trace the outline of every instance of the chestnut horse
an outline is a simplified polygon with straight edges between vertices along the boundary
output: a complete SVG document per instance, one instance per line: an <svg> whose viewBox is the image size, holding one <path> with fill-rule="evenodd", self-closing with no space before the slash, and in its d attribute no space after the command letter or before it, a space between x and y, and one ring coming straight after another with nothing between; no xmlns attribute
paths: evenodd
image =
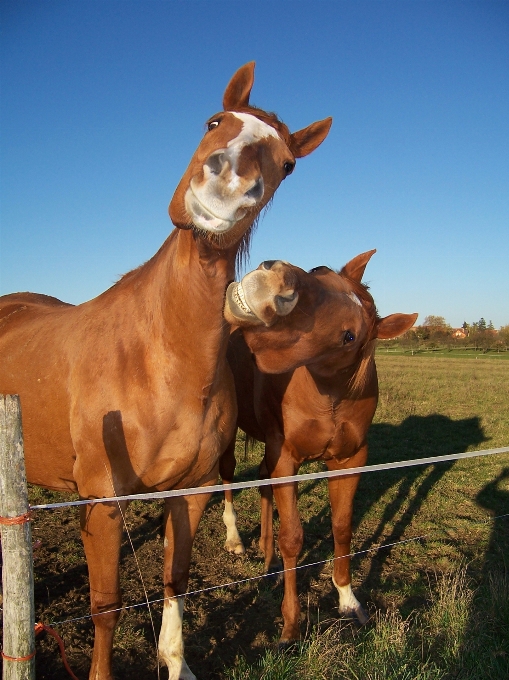
<svg viewBox="0 0 509 680"><path fill-rule="evenodd" d="M234 278L236 255L246 245L251 226L282 180L294 169L295 159L311 153L327 136L331 123L330 117L292 134L276 116L248 104L255 72L253 61L238 69L227 86L223 100L224 110L208 119L207 129L170 202L169 215L176 228L153 258L94 299L75 307L50 297L22 292L0 298L0 393L18 393L21 399L28 482L51 489L77 491L83 500L178 488L203 487L217 482L219 457L233 436L237 411L232 377L226 359L229 330L222 313L226 287ZM95 638L90 677L94 680L110 680L113 636L120 610L119 559L126 502L81 506L81 531L88 565ZM209 494L169 499L165 502L164 608L158 656L168 666L170 680L194 678L183 657L182 626L183 598L174 598L186 592L192 543Z"/></svg>
<svg viewBox="0 0 509 680"><path fill-rule="evenodd" d="M238 405L238 425L249 436L265 443L265 453L260 475L274 478L295 475L304 461L323 460L330 471L364 466L367 459L367 433L377 406L378 384L374 357L375 339L398 337L414 324L418 314L395 314L379 318L372 296L360 281L373 250L353 258L339 273L325 267L317 267L308 273L284 262L267 262L229 287L225 308L226 319L240 327L231 334L227 357L234 374ZM339 610L343 615L354 616L363 624L368 618L352 591L349 559L354 495L360 474L328 479L335 557L332 580L339 593ZM303 545L303 532L297 509L297 483L287 483L273 488L280 519L278 542L284 565L285 592L282 606L284 625L280 643L288 643L299 638L300 611L295 567ZM262 486L262 526L260 544L267 572L278 568L272 528L272 489ZM231 491L225 494L226 549L238 553L245 551L235 526ZM220 473L225 483L231 483L235 467L234 438L220 461ZM284 317L267 307L258 292L270 290L285 301Z"/></svg>

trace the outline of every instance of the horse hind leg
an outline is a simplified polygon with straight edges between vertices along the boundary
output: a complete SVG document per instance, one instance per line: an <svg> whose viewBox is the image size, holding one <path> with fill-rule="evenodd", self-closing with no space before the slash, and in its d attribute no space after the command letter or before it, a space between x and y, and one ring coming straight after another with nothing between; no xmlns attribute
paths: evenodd
<svg viewBox="0 0 509 680"><path fill-rule="evenodd" d="M265 573L270 574L283 570L283 565L276 552L273 527L273 493L272 486L267 485L260 487L261 519L261 531L259 543L259 547L264 556L264 563Z"/></svg>
<svg viewBox="0 0 509 680"><path fill-rule="evenodd" d="M224 504L223 520L227 533L224 548L229 552L239 555L245 554L245 548L237 528L237 516L233 504L233 491L227 488L224 493ZM220 459L220 475L224 484L229 484L233 481L236 464L235 453L235 437L234 437Z"/></svg>
<svg viewBox="0 0 509 680"><path fill-rule="evenodd" d="M223 521L226 527L227 533L224 548L229 552L239 555L245 554L245 548L237 528L237 516L233 504L233 495L231 490L225 490L225 505L223 515Z"/></svg>
<svg viewBox="0 0 509 680"><path fill-rule="evenodd" d="M261 521L261 533L259 543L259 547L264 556L264 561L265 573L268 574L281 571L283 567L281 560L277 557L273 528L273 490L271 485L260 486ZM259 479L265 479L270 478L265 457L259 467Z"/></svg>

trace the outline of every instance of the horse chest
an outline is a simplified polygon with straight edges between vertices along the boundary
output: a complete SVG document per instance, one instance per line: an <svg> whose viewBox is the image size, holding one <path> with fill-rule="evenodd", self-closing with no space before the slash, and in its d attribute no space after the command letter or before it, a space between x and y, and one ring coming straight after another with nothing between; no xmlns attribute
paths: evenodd
<svg viewBox="0 0 509 680"><path fill-rule="evenodd" d="M329 460L333 458L343 458L352 455L352 449L359 445L357 434L351 424L344 416L338 404L328 397L324 397L314 404L307 403L303 408L294 410L285 423L284 437L292 446L300 462L310 459Z"/></svg>
<svg viewBox="0 0 509 680"><path fill-rule="evenodd" d="M221 454L233 435L236 417L236 409L234 393L227 381L221 380L210 385L206 385L196 390L191 401L182 400L177 410L169 414L166 430L161 445L152 448L149 466L149 477L158 480L156 484L165 486L174 484L178 478L187 486L198 486L215 466Z"/></svg>

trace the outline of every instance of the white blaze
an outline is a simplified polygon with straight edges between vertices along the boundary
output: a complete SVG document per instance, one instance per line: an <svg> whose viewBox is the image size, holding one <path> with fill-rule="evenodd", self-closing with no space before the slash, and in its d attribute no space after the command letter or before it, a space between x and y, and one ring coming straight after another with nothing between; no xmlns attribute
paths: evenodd
<svg viewBox="0 0 509 680"><path fill-rule="evenodd" d="M348 292L348 297L356 304L361 307L362 307L362 303L361 302L355 293L351 292L349 294Z"/></svg>
<svg viewBox="0 0 509 680"><path fill-rule="evenodd" d="M279 135L275 128L257 118L256 116L244 113L232 112L232 115L242 121L243 125L239 134L233 139L228 142L227 147L239 145L241 149L245 146L269 137L273 137L279 140Z"/></svg>
<svg viewBox="0 0 509 680"><path fill-rule="evenodd" d="M237 173L237 169L238 159L243 148L267 138L271 137L281 140L275 128L260 120L254 115L243 113L232 112L233 116L242 121L242 128L238 135L227 143L228 157L232 164L230 178L228 185L231 192L235 191L240 185L240 179Z"/></svg>

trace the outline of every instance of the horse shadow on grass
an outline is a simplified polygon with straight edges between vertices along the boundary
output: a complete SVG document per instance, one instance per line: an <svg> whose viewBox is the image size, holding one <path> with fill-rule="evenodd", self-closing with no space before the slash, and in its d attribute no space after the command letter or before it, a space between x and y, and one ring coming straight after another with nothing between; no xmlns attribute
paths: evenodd
<svg viewBox="0 0 509 680"><path fill-rule="evenodd" d="M433 489L456 462L445 462L362 474L354 504L354 531L373 506L392 488L394 492L391 501L386 504L378 520L378 525L372 534L358 547L359 551L366 550L380 542L385 545L404 540L409 524L425 503ZM433 414L428 416L409 416L398 426L382 423L373 424L368 435L369 445L369 464L381 464L464 452L470 447L479 445L488 440L483 431L478 417L455 420L440 414ZM368 573L364 579L363 589L375 589L379 587L383 567L390 560L394 548L389 547L376 552L371 559Z"/></svg>
<svg viewBox="0 0 509 680"><path fill-rule="evenodd" d="M509 467L506 467L478 493L476 500L490 514L491 531L489 543L485 553L480 580L470 607L469 619L464 632L462 646L458 653L457 672L459 678L463 674L496 680L509 677Z"/></svg>

